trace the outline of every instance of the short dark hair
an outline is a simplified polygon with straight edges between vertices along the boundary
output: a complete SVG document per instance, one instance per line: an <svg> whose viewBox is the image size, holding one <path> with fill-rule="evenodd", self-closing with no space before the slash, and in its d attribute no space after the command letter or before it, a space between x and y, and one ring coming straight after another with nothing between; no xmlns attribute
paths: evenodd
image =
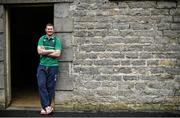
<svg viewBox="0 0 180 118"><path fill-rule="evenodd" d="M49 26L53 26L53 27L55 26L51 23L47 23L46 26L46 27Z"/></svg>

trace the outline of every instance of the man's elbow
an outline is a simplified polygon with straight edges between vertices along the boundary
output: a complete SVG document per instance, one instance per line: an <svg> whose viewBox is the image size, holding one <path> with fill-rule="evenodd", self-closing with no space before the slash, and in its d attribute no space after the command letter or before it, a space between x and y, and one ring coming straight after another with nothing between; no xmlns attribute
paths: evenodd
<svg viewBox="0 0 180 118"><path fill-rule="evenodd" d="M41 55L43 54L43 50L39 47L37 49L38 54Z"/></svg>
<svg viewBox="0 0 180 118"><path fill-rule="evenodd" d="M39 50L37 51L39 55L43 54L41 53L43 52Z"/></svg>

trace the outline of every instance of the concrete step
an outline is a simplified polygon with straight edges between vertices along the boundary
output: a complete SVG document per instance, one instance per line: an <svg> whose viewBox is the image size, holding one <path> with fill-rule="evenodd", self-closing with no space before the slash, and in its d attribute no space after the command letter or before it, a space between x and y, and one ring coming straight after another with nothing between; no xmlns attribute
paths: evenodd
<svg viewBox="0 0 180 118"><path fill-rule="evenodd" d="M67 112L55 111L55 112L47 116L56 117L180 117L180 112L178 111L165 112L159 111L146 111L142 112L132 111L127 111L109 112L93 112L89 111ZM17 109L13 108L15 109L4 110L0 110L0 117L38 117L43 115L38 114L41 112L37 109Z"/></svg>

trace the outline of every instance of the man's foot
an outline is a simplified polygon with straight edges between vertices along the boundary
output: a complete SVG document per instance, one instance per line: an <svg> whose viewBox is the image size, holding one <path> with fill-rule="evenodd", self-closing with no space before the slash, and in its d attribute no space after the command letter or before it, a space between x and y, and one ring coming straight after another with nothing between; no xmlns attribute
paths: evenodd
<svg viewBox="0 0 180 118"><path fill-rule="evenodd" d="M49 114L53 112L53 108L51 106L47 106L44 110L42 107L40 114L45 115Z"/></svg>
<svg viewBox="0 0 180 118"><path fill-rule="evenodd" d="M40 115L41 114L47 114L45 110L42 108L41 109Z"/></svg>

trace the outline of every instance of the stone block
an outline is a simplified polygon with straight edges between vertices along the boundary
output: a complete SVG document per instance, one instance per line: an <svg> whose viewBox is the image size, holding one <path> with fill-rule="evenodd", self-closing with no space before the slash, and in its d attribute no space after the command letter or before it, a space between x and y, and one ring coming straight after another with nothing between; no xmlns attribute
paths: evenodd
<svg viewBox="0 0 180 118"><path fill-rule="evenodd" d="M157 80L158 77L157 76L149 75L139 75L138 78L138 80L146 82L144 81L147 81L148 84L149 81L153 81Z"/></svg>
<svg viewBox="0 0 180 118"><path fill-rule="evenodd" d="M54 16L57 17L61 18L68 17L69 17L70 13L69 15L69 3L58 3L60 4L55 4L54 7Z"/></svg>
<svg viewBox="0 0 180 118"><path fill-rule="evenodd" d="M130 29L131 28L134 30L149 30L154 27L153 26L152 24L141 24L135 23L131 23L130 25Z"/></svg>
<svg viewBox="0 0 180 118"><path fill-rule="evenodd" d="M4 61L4 50L2 49L0 49L0 62Z"/></svg>
<svg viewBox="0 0 180 118"><path fill-rule="evenodd" d="M59 76L57 80L56 86L56 90L67 90L65 91L69 90L73 90L73 83L70 73L71 69L70 71L71 66L70 68L71 62L61 62L59 68Z"/></svg>
<svg viewBox="0 0 180 118"><path fill-rule="evenodd" d="M91 53L76 53L75 56L75 58L79 60L90 59L97 59L97 54Z"/></svg>
<svg viewBox="0 0 180 118"><path fill-rule="evenodd" d="M93 74L99 74L100 73L99 68L95 67L75 67L74 70L75 73L86 74L92 75ZM101 68L103 69L107 72L109 72L109 71L112 72L112 69L110 70L111 69L107 70L107 68L104 69L105 68Z"/></svg>
<svg viewBox="0 0 180 118"><path fill-rule="evenodd" d="M101 86L101 82L92 81L88 81L83 83L83 87L87 88L85 89L90 89L90 90L99 88Z"/></svg>
<svg viewBox="0 0 180 118"><path fill-rule="evenodd" d="M4 33L1 32L0 35L0 49L4 49L4 44L5 46L4 42L5 38L4 40Z"/></svg>
<svg viewBox="0 0 180 118"><path fill-rule="evenodd" d="M67 105L65 102L64 104L60 104L59 106L59 104L55 104L56 111L65 112L72 112L74 109L75 111L74 106L74 105L70 103Z"/></svg>
<svg viewBox="0 0 180 118"><path fill-rule="evenodd" d="M0 89L0 103L4 103L5 101L5 91L2 89Z"/></svg>
<svg viewBox="0 0 180 118"><path fill-rule="evenodd" d="M0 33L4 32L4 25L3 20L4 19L0 18Z"/></svg>
<svg viewBox="0 0 180 118"><path fill-rule="evenodd" d="M127 23L113 23L112 27L115 29L123 30L128 29L129 29L129 24ZM106 28L110 27L111 26L106 26Z"/></svg>
<svg viewBox="0 0 180 118"><path fill-rule="evenodd" d="M67 49L63 49L61 53L61 57L60 55L59 61L73 61L73 49L71 48L65 48Z"/></svg>
<svg viewBox="0 0 180 118"><path fill-rule="evenodd" d="M55 17L54 20L55 31L58 32L73 32L74 28L74 26L73 19L71 18L59 18Z"/></svg>
<svg viewBox="0 0 180 118"><path fill-rule="evenodd" d="M113 60L101 59L103 60L98 60L94 61L94 65L99 65L103 66L112 65L120 65L120 61L118 60Z"/></svg>
<svg viewBox="0 0 180 118"><path fill-rule="evenodd" d="M158 1L157 4L157 8L176 8L176 2L174 1L166 1L168 2L164 1Z"/></svg>
<svg viewBox="0 0 180 118"><path fill-rule="evenodd" d="M130 53L132 52L128 53L125 54L126 58L133 59L137 59L138 57L138 53L132 53L134 52Z"/></svg>
<svg viewBox="0 0 180 118"><path fill-rule="evenodd" d="M116 14L121 15L127 16L125 15L136 16L145 16L143 15L149 16L150 14L150 10L146 9L136 8L138 9L134 8L136 9L116 9L118 10L115 10L119 12ZM113 14L112 13L112 15L113 15Z"/></svg>
<svg viewBox="0 0 180 118"><path fill-rule="evenodd" d="M153 54L151 53L143 53L145 52L139 54L139 56L140 59L149 59L153 58Z"/></svg>
<svg viewBox="0 0 180 118"><path fill-rule="evenodd" d="M139 52L137 51L142 51L144 49L144 45L140 45L136 44L138 45L124 45L124 49L121 51L128 51L126 52L130 51L128 52L132 51Z"/></svg>
<svg viewBox="0 0 180 118"><path fill-rule="evenodd" d="M94 76L90 78L90 76L86 77L85 78L85 79L89 77L90 79L93 78L93 80L98 81L109 81L111 78L108 76L101 75L97 74L98 75L92 75ZM118 78L119 77L115 78L117 77L112 77L112 80L119 79L120 79L120 77Z"/></svg>
<svg viewBox="0 0 180 118"><path fill-rule="evenodd" d="M137 77L137 76L123 76L123 80L126 81L131 81L139 79Z"/></svg>
<svg viewBox="0 0 180 118"><path fill-rule="evenodd" d="M121 74L119 73L124 74L128 74L132 73L132 69L129 67L116 67L110 68L106 67L108 68L103 67L105 68L100 68L99 71L100 72L104 74Z"/></svg>
<svg viewBox="0 0 180 118"><path fill-rule="evenodd" d="M175 23L171 24L171 29L174 30L180 30L180 23Z"/></svg>
<svg viewBox="0 0 180 118"><path fill-rule="evenodd" d="M124 43L125 41L125 39L123 37L119 36L120 37L112 36L105 36L107 37L103 38L103 43L108 44L120 43ZM128 40L127 38L126 40Z"/></svg>
<svg viewBox="0 0 180 118"><path fill-rule="evenodd" d="M101 82L99 86L102 85L100 86L103 87L112 87L112 88L116 87L117 89L118 84L115 80L114 82L112 81L105 81ZM98 88L97 86L95 89ZM100 88L101 87L99 87L99 88Z"/></svg>
<svg viewBox="0 0 180 118"><path fill-rule="evenodd" d="M122 60L121 63L122 66L126 66L130 65L130 60Z"/></svg>
<svg viewBox="0 0 180 118"><path fill-rule="evenodd" d="M180 23L180 16L174 16L174 22L175 22L178 23L176 22Z"/></svg>
<svg viewBox="0 0 180 118"><path fill-rule="evenodd" d="M93 51L98 52L104 52L106 49L107 48L103 45L83 45L80 47L80 51L91 52Z"/></svg>
<svg viewBox="0 0 180 118"><path fill-rule="evenodd" d="M62 47L63 49L67 48L72 47L72 33L57 33L57 34L60 38L62 43Z"/></svg>
<svg viewBox="0 0 180 118"><path fill-rule="evenodd" d="M31 3L29 4L36 3L60 3L58 2L64 3L68 3L66 2L71 3L75 0L1 0L0 3L1 4L18 4Z"/></svg>
<svg viewBox="0 0 180 118"><path fill-rule="evenodd" d="M128 6L131 8L155 8L156 6L156 2L154 1L135 1L137 2L133 1L129 1L131 2L127 2Z"/></svg>
<svg viewBox="0 0 180 118"><path fill-rule="evenodd" d="M61 62L60 64L59 71L61 72L65 72L69 70L71 62Z"/></svg>
<svg viewBox="0 0 180 118"><path fill-rule="evenodd" d="M152 67L151 66L150 71L152 74L157 74L164 73L165 69L166 68L160 67Z"/></svg>
<svg viewBox="0 0 180 118"><path fill-rule="evenodd" d="M73 83L72 78L59 78L59 79L56 84L56 90L67 91L72 91L74 87Z"/></svg>
<svg viewBox="0 0 180 118"><path fill-rule="evenodd" d="M165 22L170 23L168 22L173 22L173 17L170 15L166 15L168 16L153 16L153 18L151 19L155 20L157 19L157 22L163 22L161 23ZM154 19L154 18L155 18L156 19Z"/></svg>
<svg viewBox="0 0 180 118"><path fill-rule="evenodd" d="M163 30L170 29L170 23L161 23L157 25L157 26L159 30Z"/></svg>
<svg viewBox="0 0 180 118"><path fill-rule="evenodd" d="M170 9L170 15L179 16L180 14L180 8L176 8L178 9Z"/></svg>
<svg viewBox="0 0 180 118"><path fill-rule="evenodd" d="M159 60L147 60L147 66L158 66L159 62Z"/></svg>
<svg viewBox="0 0 180 118"><path fill-rule="evenodd" d="M0 64L0 89L4 88L4 65L2 61Z"/></svg>
<svg viewBox="0 0 180 118"><path fill-rule="evenodd" d="M146 63L145 60L134 60L130 62L132 63L131 64L135 66L145 66Z"/></svg>
<svg viewBox="0 0 180 118"><path fill-rule="evenodd" d="M62 78L69 78L70 74L70 66L71 62L61 62L59 68L59 75L58 80Z"/></svg>
<svg viewBox="0 0 180 118"><path fill-rule="evenodd" d="M0 5L0 18L3 18L3 5Z"/></svg>
<svg viewBox="0 0 180 118"><path fill-rule="evenodd" d="M62 104L68 101L71 101L73 96L73 93L70 91L56 91L55 94L55 104L58 104L56 105L61 104Z"/></svg>
<svg viewBox="0 0 180 118"><path fill-rule="evenodd" d="M180 1L177 1L177 6L179 9L180 5Z"/></svg>
<svg viewBox="0 0 180 118"><path fill-rule="evenodd" d="M144 51L156 51L163 52L174 51L178 51L180 47L177 45L169 44L165 45L161 44L155 44L153 45L149 45L144 47Z"/></svg>
<svg viewBox="0 0 180 118"><path fill-rule="evenodd" d="M169 10L167 9L152 9L151 11L151 15L169 15Z"/></svg>
<svg viewBox="0 0 180 118"><path fill-rule="evenodd" d="M85 66L89 65L90 66L94 64L94 61L92 60L76 60L72 62L74 63L72 64L77 65L87 65Z"/></svg>
<svg viewBox="0 0 180 118"><path fill-rule="evenodd" d="M64 79L69 78L70 75L69 70L70 69L60 69L58 80L60 79Z"/></svg>
<svg viewBox="0 0 180 118"><path fill-rule="evenodd" d="M179 38L180 31L178 30L164 30L163 33L164 31L164 36L165 36L169 37L173 39L174 38Z"/></svg>
<svg viewBox="0 0 180 118"><path fill-rule="evenodd" d="M4 57L4 51L3 53L5 45L4 42L4 35L3 34L5 33L0 33L0 61L3 61Z"/></svg>
<svg viewBox="0 0 180 118"><path fill-rule="evenodd" d="M113 53L115 52L111 53L113 52L107 53L108 52L104 53L105 52L98 54L95 55L97 56L101 59L108 59L106 58L110 59L108 58L119 59L123 59L124 58L124 54L120 53L121 52L117 52ZM88 56L89 56L89 55L88 54Z"/></svg>

